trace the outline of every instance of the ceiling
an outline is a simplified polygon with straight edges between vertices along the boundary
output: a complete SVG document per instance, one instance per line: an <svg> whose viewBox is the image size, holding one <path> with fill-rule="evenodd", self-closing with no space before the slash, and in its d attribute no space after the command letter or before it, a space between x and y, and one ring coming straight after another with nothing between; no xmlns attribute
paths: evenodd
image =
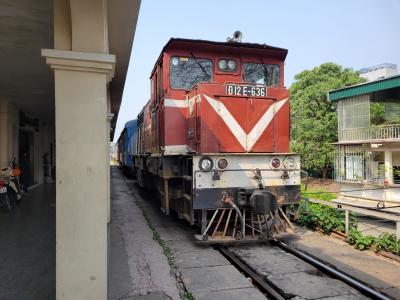
<svg viewBox="0 0 400 300"><path fill-rule="evenodd" d="M2 0L0 6L0 63L2 72L0 72L0 101L10 101L14 103L23 110L35 117L46 119L53 118L54 114L53 87L53 78L51 69L45 64L41 54L41 48L53 48L53 0Z"/></svg>
<svg viewBox="0 0 400 300"><path fill-rule="evenodd" d="M111 123L111 138L112 140L122 98L124 86L129 64L131 51L134 39L141 1L139 0L108 0L107 4L108 18L108 32L110 53L115 54L116 58L115 75L110 84L111 112L115 115Z"/></svg>
<svg viewBox="0 0 400 300"><path fill-rule="evenodd" d="M54 81L52 71L41 55L41 49L53 49L53 0L2 0L0 4L0 64L2 72L0 72L0 101L10 101L16 104L19 108L32 116L45 120L52 120L54 116ZM135 32L141 0L107 0L108 18L108 32L110 53L116 55L117 59L115 70L115 76L110 85L111 109L115 116L110 127L114 128L119 110Z"/></svg>

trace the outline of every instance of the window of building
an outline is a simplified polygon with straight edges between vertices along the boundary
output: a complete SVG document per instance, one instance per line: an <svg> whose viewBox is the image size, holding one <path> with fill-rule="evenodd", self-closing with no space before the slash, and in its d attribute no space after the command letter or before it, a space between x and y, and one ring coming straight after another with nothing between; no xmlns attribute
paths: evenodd
<svg viewBox="0 0 400 300"><path fill-rule="evenodd" d="M364 157L362 153L358 154L355 154L357 153L345 156L345 178L346 180L355 181L364 180L365 178L364 174L365 172L365 166Z"/></svg>
<svg viewBox="0 0 400 300"><path fill-rule="evenodd" d="M371 118L371 124L377 125L400 124L400 99L392 99L380 97L375 96L377 97L371 100L370 110Z"/></svg>
<svg viewBox="0 0 400 300"><path fill-rule="evenodd" d="M338 116L339 130L343 130L369 127L370 123L370 106L369 95L364 95L356 97L348 98L338 102Z"/></svg>

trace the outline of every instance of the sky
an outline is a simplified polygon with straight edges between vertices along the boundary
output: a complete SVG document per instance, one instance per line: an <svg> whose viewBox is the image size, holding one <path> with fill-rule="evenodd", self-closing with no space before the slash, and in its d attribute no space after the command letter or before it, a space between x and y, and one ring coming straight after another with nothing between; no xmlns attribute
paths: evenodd
<svg viewBox="0 0 400 300"><path fill-rule="evenodd" d="M118 118L114 141L118 139L125 122L135 118L149 99L150 91L150 73L163 47L171 37L225 41L227 37L231 37L234 31L239 30L243 33L243 42L259 43L288 49L289 51L285 64L285 84L288 88L293 83L295 74L307 69L311 69L325 62L333 62L355 70L386 62L400 65L400 0L245 0L142 0L123 96Z"/></svg>

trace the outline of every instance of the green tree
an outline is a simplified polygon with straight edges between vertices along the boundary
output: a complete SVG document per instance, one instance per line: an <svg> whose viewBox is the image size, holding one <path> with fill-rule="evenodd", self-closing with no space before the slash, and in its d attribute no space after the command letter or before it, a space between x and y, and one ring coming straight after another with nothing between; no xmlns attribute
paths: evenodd
<svg viewBox="0 0 400 300"><path fill-rule="evenodd" d="M333 164L335 156L335 146L331 144L337 141L337 116L335 104L327 100L327 95L328 91L346 86L357 84L366 81L359 77L358 73L352 70L333 63L325 63L311 70L306 70L295 75L295 82L290 86L291 100L291 150L301 154L302 168L322 174L323 179L327 177L327 173L329 169Z"/></svg>

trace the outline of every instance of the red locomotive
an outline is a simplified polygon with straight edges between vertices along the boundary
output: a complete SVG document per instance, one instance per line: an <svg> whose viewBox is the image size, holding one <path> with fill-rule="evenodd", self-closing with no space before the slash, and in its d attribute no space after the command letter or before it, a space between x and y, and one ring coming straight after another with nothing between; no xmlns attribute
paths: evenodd
<svg viewBox="0 0 400 300"><path fill-rule="evenodd" d="M151 97L138 117L138 127L136 169L139 186L157 190L164 213L168 215L173 210L179 217L199 226L200 234L196 236L200 240L212 242L248 239L269 238L290 230L289 207L299 204L300 186L300 156L289 152L290 111L288 90L284 86L284 63L288 50L263 44L245 43L232 39L227 42L219 42L172 38L164 47L151 74Z"/></svg>

